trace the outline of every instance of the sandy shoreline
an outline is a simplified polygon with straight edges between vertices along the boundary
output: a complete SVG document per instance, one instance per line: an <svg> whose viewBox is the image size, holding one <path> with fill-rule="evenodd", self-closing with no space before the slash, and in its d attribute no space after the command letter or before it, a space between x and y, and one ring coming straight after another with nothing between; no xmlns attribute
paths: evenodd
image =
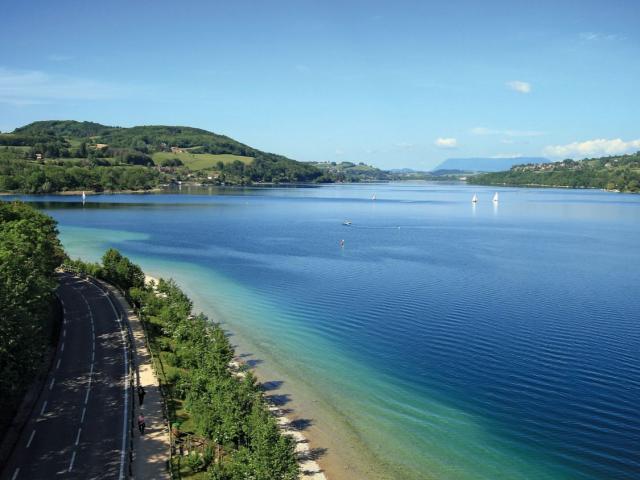
<svg viewBox="0 0 640 480"><path fill-rule="evenodd" d="M328 480L319 464L314 458L314 450L310 444L309 440L296 426L296 422L286 415L284 411L275 404L270 403L269 409L276 418L281 429L284 434L292 436L296 443L296 452L298 456L301 470L300 480ZM240 373L250 367L242 359L240 355L236 351L236 356L230 365L233 370ZM157 284L158 280L156 277L145 274L145 285L153 282Z"/></svg>

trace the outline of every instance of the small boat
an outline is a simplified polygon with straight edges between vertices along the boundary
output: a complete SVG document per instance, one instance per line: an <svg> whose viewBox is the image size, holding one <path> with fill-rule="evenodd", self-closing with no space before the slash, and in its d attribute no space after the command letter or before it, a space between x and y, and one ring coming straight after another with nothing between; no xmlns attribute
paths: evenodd
<svg viewBox="0 0 640 480"><path fill-rule="evenodd" d="M499 195L496 191L493 197L493 201L494 203L498 203L499 199Z"/></svg>
<svg viewBox="0 0 640 480"><path fill-rule="evenodd" d="M371 199L372 200L374 200L375 202L376 198L376 194L374 193Z"/></svg>
<svg viewBox="0 0 640 480"><path fill-rule="evenodd" d="M82 191L82 203L84 204L86 200L86 196L85 191Z"/></svg>
<svg viewBox="0 0 640 480"><path fill-rule="evenodd" d="M472 198L472 203L475 204L478 202L478 198L476 194L474 192L474 194Z"/></svg>
<svg viewBox="0 0 640 480"><path fill-rule="evenodd" d="M347 226L351 226L352 224L353 223L349 220L344 220L342 224L342 225Z"/></svg>

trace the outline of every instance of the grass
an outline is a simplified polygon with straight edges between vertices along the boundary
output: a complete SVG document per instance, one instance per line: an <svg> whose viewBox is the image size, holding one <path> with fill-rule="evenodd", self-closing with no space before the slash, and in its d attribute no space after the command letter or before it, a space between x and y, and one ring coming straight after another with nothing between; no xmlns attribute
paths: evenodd
<svg viewBox="0 0 640 480"><path fill-rule="evenodd" d="M217 163L221 160L224 164L228 164L238 160L245 164L249 164L253 162L253 157L248 157L229 154L195 154L188 152L173 153L171 152L156 152L151 157L158 166L162 160L176 158L180 159L191 171L198 171L211 169L215 169Z"/></svg>

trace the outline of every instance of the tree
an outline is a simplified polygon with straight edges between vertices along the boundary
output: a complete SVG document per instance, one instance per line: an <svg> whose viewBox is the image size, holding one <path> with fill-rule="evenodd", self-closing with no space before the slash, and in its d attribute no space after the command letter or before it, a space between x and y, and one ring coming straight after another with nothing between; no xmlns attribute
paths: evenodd
<svg viewBox="0 0 640 480"><path fill-rule="evenodd" d="M128 258L124 257L115 249L110 249L105 252L102 259L103 267L103 274L106 280L118 286L126 291L133 287L143 287L145 278L144 274L138 265L133 264Z"/></svg>
<svg viewBox="0 0 640 480"><path fill-rule="evenodd" d="M53 293L56 286L55 271L65 256L57 237L56 223L53 219L20 202L10 203L0 202L0 333L0 392L0 418L10 415L37 369L46 344L45 327L50 317L54 298Z"/></svg>
<svg viewBox="0 0 640 480"><path fill-rule="evenodd" d="M182 161L179 158L175 157L176 158L171 158L165 159L161 161L160 165L164 167L177 167L182 166L184 165Z"/></svg>
<svg viewBox="0 0 640 480"><path fill-rule="evenodd" d="M86 142L81 142L76 152L75 156L81 158L87 158L88 154L87 150L87 146Z"/></svg>

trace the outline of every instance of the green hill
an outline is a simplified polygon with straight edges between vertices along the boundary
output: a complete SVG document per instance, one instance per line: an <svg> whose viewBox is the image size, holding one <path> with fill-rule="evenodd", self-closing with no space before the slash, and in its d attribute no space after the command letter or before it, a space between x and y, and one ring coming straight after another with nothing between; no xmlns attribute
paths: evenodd
<svg viewBox="0 0 640 480"><path fill-rule="evenodd" d="M299 162L277 154L262 151L225 136L197 128L177 126L139 126L128 128L108 126L92 122L64 121L37 121L16 129L11 133L0 135L0 161L0 190L34 193L44 193L68 190L112 190L150 188L172 181L189 181L197 183L232 184L245 184L266 182L281 183L331 181L322 170L308 163ZM133 171L132 166L144 167Z"/></svg>
<svg viewBox="0 0 640 480"><path fill-rule="evenodd" d="M92 122L81 122L68 120L62 121L40 121L18 128L10 134L0 135L0 145L20 146L24 145L35 146L39 143L58 143L67 147L85 142L89 145L103 145L110 149L131 149L147 154L158 152L183 151L187 148L191 154L228 154L275 162L286 160L293 161L283 156L261 151L239 142L229 137L197 128L177 126L138 126L127 128L107 126ZM48 157L64 156L49 153Z"/></svg>
<svg viewBox="0 0 640 480"><path fill-rule="evenodd" d="M117 130L117 127L111 127L92 122L83 121L83 122L68 120L55 120L53 121L38 121L19 128L15 129L14 134L19 134L27 136L46 136L61 137L88 138L105 134L112 130Z"/></svg>
<svg viewBox="0 0 640 480"><path fill-rule="evenodd" d="M550 163L534 163L513 166L509 171L482 174L467 178L468 182L473 184L490 185L539 186L579 188L595 188L627 192L640 192L640 151L634 154L587 159L577 161L568 159L560 162Z"/></svg>
<svg viewBox="0 0 640 480"><path fill-rule="evenodd" d="M342 162L311 162L312 165L323 171L324 178L333 179L337 181L349 182L372 181L381 181L390 180L394 178L389 172L381 170L375 167L361 163L356 163L344 161Z"/></svg>

